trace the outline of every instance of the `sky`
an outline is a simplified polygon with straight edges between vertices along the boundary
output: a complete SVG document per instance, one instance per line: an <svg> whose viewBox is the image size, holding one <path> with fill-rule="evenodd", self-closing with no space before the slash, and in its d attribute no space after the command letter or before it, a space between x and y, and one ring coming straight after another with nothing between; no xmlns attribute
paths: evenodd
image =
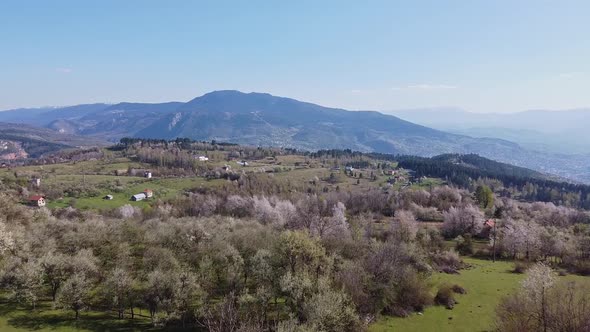
<svg viewBox="0 0 590 332"><path fill-rule="evenodd" d="M565 109L590 107L590 1L495 0L401 1L346 1L265 1L249 0L223 1L151 1L147 0L53 1L1 0L0 5L0 109L100 102L139 102L186 101L210 91L230 89L271 93L329 106L360 110L381 110L444 107L456 107L475 112L513 112L531 109Z"/></svg>

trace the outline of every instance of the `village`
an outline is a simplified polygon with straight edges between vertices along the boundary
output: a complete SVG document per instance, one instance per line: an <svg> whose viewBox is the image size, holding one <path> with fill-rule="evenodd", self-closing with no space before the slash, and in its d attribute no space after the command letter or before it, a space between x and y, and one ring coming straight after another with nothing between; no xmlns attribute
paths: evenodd
<svg viewBox="0 0 590 332"><path fill-rule="evenodd" d="M230 152L222 154L213 154L213 160L207 155L195 154L194 161L207 170L199 176L188 176L181 174L170 174L167 170L148 164L136 162L126 157L119 157L117 162L107 163L96 160L77 161L35 166L15 166L5 162L0 170L0 177L4 173L4 179L14 177L11 181L23 183L23 179L28 178L26 203L33 207L62 207L75 203L78 207L87 208L113 207L129 204L136 204L156 199L170 199L199 187L216 186L228 179L235 179L244 174L264 174L280 181L290 181L300 179L306 183L323 184L323 190L348 190L351 186L380 187L386 194L391 190L404 190L413 186L430 187L441 182L422 178L414 178L413 171L394 168L382 169L377 161L370 163L362 163L362 167L351 164L340 166L330 166L322 162L314 161L298 156L287 155L275 157L253 158L245 159L238 154ZM66 191L62 194L55 193L68 186L80 187L80 193ZM88 186L97 188L90 192L83 188ZM110 192L107 188L113 188Z"/></svg>

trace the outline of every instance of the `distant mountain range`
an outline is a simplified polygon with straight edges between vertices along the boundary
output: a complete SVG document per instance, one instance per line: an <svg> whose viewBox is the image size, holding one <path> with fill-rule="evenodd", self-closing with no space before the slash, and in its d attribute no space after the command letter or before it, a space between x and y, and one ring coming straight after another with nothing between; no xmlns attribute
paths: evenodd
<svg viewBox="0 0 590 332"><path fill-rule="evenodd" d="M105 141L98 139L60 133L50 129L20 124L0 122L0 159L5 160L28 158L35 158L48 153L70 148L104 146L109 144Z"/></svg>
<svg viewBox="0 0 590 332"><path fill-rule="evenodd" d="M590 133L587 129L590 125L590 109L581 109L554 111L540 110L533 110L515 113L504 114L500 113L474 113L454 108L431 108L429 109L419 109L392 111L391 114L415 123L450 132L476 137L484 137L499 138L513 141L527 148L558 153L579 154L590 154Z"/></svg>
<svg viewBox="0 0 590 332"><path fill-rule="evenodd" d="M115 141L125 136L169 139L184 137L200 140L213 140L264 146L277 146L311 150L331 148L424 156L432 156L445 153L476 153L492 159L580 181L590 182L589 156L571 156L528 149L508 140L493 138L476 138L465 135L445 132L403 120L398 117L371 111L350 111L326 107L262 93L244 93L236 91L215 91L196 98L186 103L175 102L155 104L136 103L104 104L93 104L56 108L17 110L0 112L0 121L22 123L50 128L62 133L88 136Z"/></svg>

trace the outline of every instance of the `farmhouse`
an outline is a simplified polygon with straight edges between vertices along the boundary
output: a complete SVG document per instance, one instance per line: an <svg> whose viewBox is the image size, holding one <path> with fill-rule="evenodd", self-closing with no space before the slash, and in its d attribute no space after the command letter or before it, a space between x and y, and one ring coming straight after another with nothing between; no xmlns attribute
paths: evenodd
<svg viewBox="0 0 590 332"><path fill-rule="evenodd" d="M130 199L133 201L141 201L147 198L146 194L144 193L139 193L141 194L136 194L131 197Z"/></svg>
<svg viewBox="0 0 590 332"><path fill-rule="evenodd" d="M113 200L113 196L111 195L107 195L102 198L105 200Z"/></svg>
<svg viewBox="0 0 590 332"><path fill-rule="evenodd" d="M44 197L39 195L33 195L35 196L30 196L28 200L30 205L35 206L42 207L46 205L46 202Z"/></svg>
<svg viewBox="0 0 590 332"><path fill-rule="evenodd" d="M199 156L198 159L200 161L208 161L209 159L208 157L204 156Z"/></svg>
<svg viewBox="0 0 590 332"><path fill-rule="evenodd" d="M144 174L144 177L150 179L152 178L152 173L150 171L146 171Z"/></svg>
<svg viewBox="0 0 590 332"><path fill-rule="evenodd" d="M153 197L153 191L150 189L145 189L143 193L145 194L146 198L150 198Z"/></svg>

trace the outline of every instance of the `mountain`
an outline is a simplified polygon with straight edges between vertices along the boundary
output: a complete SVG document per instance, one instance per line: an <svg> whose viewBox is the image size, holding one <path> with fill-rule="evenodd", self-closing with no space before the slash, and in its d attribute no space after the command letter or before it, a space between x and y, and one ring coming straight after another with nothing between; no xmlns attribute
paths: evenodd
<svg viewBox="0 0 590 332"><path fill-rule="evenodd" d="M0 159L5 160L21 159L29 157L35 158L45 154L69 148L80 147L103 146L108 144L104 141L78 136L65 134L49 129L20 124L6 123L0 122Z"/></svg>
<svg viewBox="0 0 590 332"><path fill-rule="evenodd" d="M18 123L23 123L50 128L59 132L71 134L94 136L100 139L115 141L124 136L129 136L159 120L162 115L175 110L184 103L177 102L168 102L159 104L139 103L121 103L112 105L106 104L86 104L73 106L52 108L24 109L11 110L0 112L0 121Z"/></svg>
<svg viewBox="0 0 590 332"><path fill-rule="evenodd" d="M434 129L374 111L351 111L327 107L263 93L244 93L237 91L214 91L184 103L175 102L154 104L133 103L80 105L79 108L59 108L37 113L38 122L63 133L78 134L115 141L124 136L169 139L184 137L200 140L213 140L262 146L278 146L308 150L327 149L349 149L367 152L377 152L423 156L456 153L464 154L475 153L496 160L580 181L590 182L590 156L551 153L541 150L528 149L508 140L491 137L474 137ZM462 119L463 113L459 110L449 110L455 113L454 121ZM29 116L20 121L26 123L31 121ZM0 121L3 115L0 111Z"/></svg>
<svg viewBox="0 0 590 332"><path fill-rule="evenodd" d="M590 154L590 133L586 129L590 124L590 109L581 109L554 111L540 110L533 110L515 113L474 113L454 108L431 108L429 109L420 109L392 111L391 114L412 122L450 132L476 137L488 137L506 139L516 142L525 147L531 149L558 153L581 154Z"/></svg>

